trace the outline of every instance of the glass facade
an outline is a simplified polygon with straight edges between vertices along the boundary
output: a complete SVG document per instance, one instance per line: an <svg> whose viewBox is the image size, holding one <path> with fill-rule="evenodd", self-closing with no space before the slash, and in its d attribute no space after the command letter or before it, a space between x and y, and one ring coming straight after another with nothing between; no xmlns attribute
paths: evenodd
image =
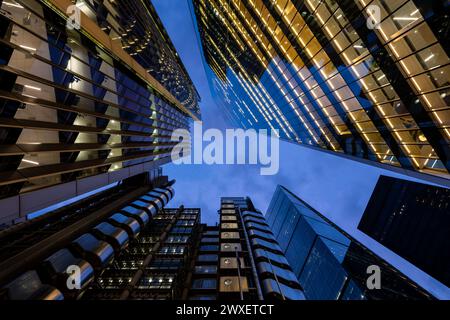
<svg viewBox="0 0 450 320"><path fill-rule="evenodd" d="M76 1L75 9L68 7L73 2L61 1L18 0L0 2L0 130L0 199L55 185L103 174L116 181L149 170L155 164L159 165L169 162L173 144L170 140L172 130L189 127L189 118L199 118L198 95L171 42L149 1ZM79 28L68 25L67 16L71 10L79 13ZM95 181L100 185L108 183Z"/></svg>
<svg viewBox="0 0 450 320"><path fill-rule="evenodd" d="M266 219L288 261L297 277L307 299L318 300L350 300L381 299L385 300L400 299L434 299L431 295L407 278L396 269L347 234L285 188L278 186L267 211ZM369 290L366 283L369 276L367 272L368 267L374 265L381 269L381 289Z"/></svg>
<svg viewBox="0 0 450 320"><path fill-rule="evenodd" d="M449 64L448 29L446 28L445 1L395 0L362 0L344 1L322 0L193 0L193 7L206 63L210 66L208 74L212 93L232 123L240 127L262 129L277 129L282 139L407 169L447 177L450 169L450 114L448 102ZM379 17L373 13L374 8L380 12Z"/></svg>

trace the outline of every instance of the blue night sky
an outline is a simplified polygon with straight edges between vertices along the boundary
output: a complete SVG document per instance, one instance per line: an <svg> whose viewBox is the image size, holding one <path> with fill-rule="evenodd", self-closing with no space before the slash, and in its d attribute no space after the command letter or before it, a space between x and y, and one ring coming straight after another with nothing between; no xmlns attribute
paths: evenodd
<svg viewBox="0 0 450 320"><path fill-rule="evenodd" d="M280 142L280 172L274 176L260 176L260 167L247 165L213 165L168 165L164 167L165 173L178 181L175 185L176 195L170 205L174 207L183 204L187 207L198 207L202 209L202 221L214 225L217 221L217 210L222 196L250 196L256 207L265 212L278 183L283 185L296 194L382 257L440 298L450 299L450 289L436 281L390 251L384 248L356 229L380 174L406 178L410 178L374 167L285 142ZM191 77L202 99L201 108L204 128L217 128L222 130L228 126L211 96L196 35L187 0L152 0L152 1Z"/></svg>

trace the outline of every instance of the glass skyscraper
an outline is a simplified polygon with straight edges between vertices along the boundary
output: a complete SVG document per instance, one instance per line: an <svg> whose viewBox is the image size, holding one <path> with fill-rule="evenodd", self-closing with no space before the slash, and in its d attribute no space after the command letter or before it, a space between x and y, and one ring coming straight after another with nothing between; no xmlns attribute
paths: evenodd
<svg viewBox="0 0 450 320"><path fill-rule="evenodd" d="M0 224L24 220L28 214L62 201L156 168L170 161L170 153L174 144L170 141L171 133L178 128L189 128L189 119L199 119L198 94L150 1L32 0L0 1L0 207Z"/></svg>
<svg viewBox="0 0 450 320"><path fill-rule="evenodd" d="M434 297L400 272L387 262L368 249L322 215L282 186L278 186L267 211L266 218L270 227L298 279L307 299L318 300L363 300L434 299ZM371 273L369 272L373 266L380 269L381 288L368 288L367 282Z"/></svg>
<svg viewBox="0 0 450 320"><path fill-rule="evenodd" d="M439 281L450 287L450 189L389 177L381 176L375 188L360 222L357 228L381 244L413 264Z"/></svg>
<svg viewBox="0 0 450 320"><path fill-rule="evenodd" d="M345 1L321 0L193 0L193 10L208 71L212 93L230 120L239 127L277 129L282 139L392 166L409 170L448 178L450 166L449 91L449 35L447 26L448 1L394 0L359 0Z"/></svg>

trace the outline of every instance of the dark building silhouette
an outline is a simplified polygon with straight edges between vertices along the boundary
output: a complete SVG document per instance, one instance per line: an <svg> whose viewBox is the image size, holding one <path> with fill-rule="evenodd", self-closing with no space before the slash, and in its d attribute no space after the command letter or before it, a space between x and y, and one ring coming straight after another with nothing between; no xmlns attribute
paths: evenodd
<svg viewBox="0 0 450 320"><path fill-rule="evenodd" d="M444 284L450 287L450 189L384 176L381 176L375 188L359 225L358 229Z"/></svg>

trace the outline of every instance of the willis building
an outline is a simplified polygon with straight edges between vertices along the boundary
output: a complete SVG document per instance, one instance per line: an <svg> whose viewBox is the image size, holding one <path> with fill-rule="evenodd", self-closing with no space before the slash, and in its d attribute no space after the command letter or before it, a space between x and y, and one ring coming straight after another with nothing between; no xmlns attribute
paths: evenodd
<svg viewBox="0 0 450 320"><path fill-rule="evenodd" d="M277 129L282 139L343 155L396 171L409 170L410 174L437 181L446 182L438 178L416 173L423 173L448 179L450 166L449 55L448 13L449 8L445 1L399 0L356 0L346 1L322 0L192 0L192 14L197 26L212 93L232 123L238 127L261 129Z"/></svg>
<svg viewBox="0 0 450 320"><path fill-rule="evenodd" d="M0 208L0 225L26 220L29 214L60 202L146 172L151 172L169 161L173 145L170 141L171 133L178 128L188 128L190 119L199 119L198 94L150 1L128 1L10 0L0 2Z"/></svg>

